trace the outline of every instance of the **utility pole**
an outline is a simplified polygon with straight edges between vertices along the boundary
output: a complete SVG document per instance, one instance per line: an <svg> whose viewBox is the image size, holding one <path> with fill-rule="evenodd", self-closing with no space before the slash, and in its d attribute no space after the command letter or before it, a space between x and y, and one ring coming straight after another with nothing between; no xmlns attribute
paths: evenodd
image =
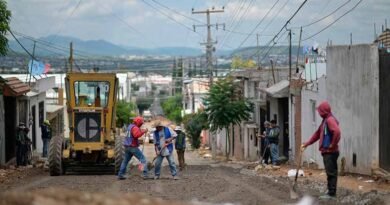
<svg viewBox="0 0 390 205"><path fill-rule="evenodd" d="M33 49L32 56L32 61L30 62L33 62L34 61L35 57L35 51L36 45L36 41L34 41ZM32 66L33 68L32 64L34 63L31 64L30 72L29 81L29 86L31 82L32 72Z"/></svg>
<svg viewBox="0 0 390 205"><path fill-rule="evenodd" d="M301 42L302 32L302 28L301 26L299 39L298 50L297 56L296 69L296 73L299 73L299 60L300 48Z"/></svg>
<svg viewBox="0 0 390 205"><path fill-rule="evenodd" d="M292 36L291 29L287 30L289 31L289 79L291 83L292 75Z"/></svg>
<svg viewBox="0 0 390 205"><path fill-rule="evenodd" d="M259 70L260 68L260 52L256 52L258 53L257 58L257 64ZM257 50L259 51L260 50L259 43L259 34L258 33L256 34L257 40Z"/></svg>
<svg viewBox="0 0 390 205"><path fill-rule="evenodd" d="M70 42L70 57L69 58L70 70L71 74L73 71L73 44L74 43Z"/></svg>
<svg viewBox="0 0 390 205"><path fill-rule="evenodd" d="M194 9L192 9L192 14L206 14L207 20L207 24L205 25L193 25L194 31L195 33L196 27L207 27L207 42L205 43L201 43L202 46L203 44L206 48L206 57L207 67L209 72L209 76L210 86L213 82L213 66L212 53L215 52L215 47L212 45L217 44L217 41L212 42L211 31L211 27L215 27L217 30L219 26L222 26L224 30L225 28L225 24L221 24L215 23L217 24L211 24L210 21L210 14L215 13L220 13L224 12L224 8L220 10L215 10L214 6L211 10L209 9L202 11L194 11Z"/></svg>

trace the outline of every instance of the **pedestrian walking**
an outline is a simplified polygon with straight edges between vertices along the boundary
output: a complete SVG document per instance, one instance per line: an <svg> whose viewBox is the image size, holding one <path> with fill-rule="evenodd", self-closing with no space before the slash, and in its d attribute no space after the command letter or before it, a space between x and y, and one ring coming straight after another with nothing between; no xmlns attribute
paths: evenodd
<svg viewBox="0 0 390 205"><path fill-rule="evenodd" d="M143 136L149 130L145 129L141 129L142 124L143 126L144 121L142 117L139 116L134 118L133 123L129 125L126 132L126 136L124 142L125 151L125 155L120 168L118 175L118 179L123 180L127 178L123 175L125 175L127 166L129 162L133 156L137 158L141 163L143 167L143 177L144 179L148 179L148 170L146 158L139 148L140 143L139 142L139 138Z"/></svg>
<svg viewBox="0 0 390 205"><path fill-rule="evenodd" d="M41 126L41 136L43 144L42 157L45 158L47 157L48 151L48 147L50 140L52 136L50 124L49 120L45 120Z"/></svg>
<svg viewBox="0 0 390 205"><path fill-rule="evenodd" d="M260 162L262 162L266 164L268 164L270 160L270 150L269 135L271 129L271 125L269 121L265 121L264 123L264 127L265 129L262 135L259 135L260 139L261 137L262 153L261 151L262 155L263 156L259 156L262 157Z"/></svg>
<svg viewBox="0 0 390 205"><path fill-rule="evenodd" d="M268 139L270 146L271 157L272 165L276 167L277 165L278 167L279 151L279 147L278 142L279 144L280 127L276 124L276 120L271 120L271 128L269 132Z"/></svg>
<svg viewBox="0 0 390 205"><path fill-rule="evenodd" d="M169 167L174 180L178 180L179 178L177 175L177 171L174 158L173 155L173 146L172 141L176 138L177 134L172 130L167 127L162 125L163 124L159 121L158 120L155 124L154 138L155 150L157 157L155 163L155 179L159 179L160 178L161 170L161 165L164 158L166 158L169 164Z"/></svg>
<svg viewBox="0 0 390 205"><path fill-rule="evenodd" d="M307 146L308 146L319 140L319 150L322 154L326 172L327 176L327 184L328 192L324 195L319 198L325 200L333 199L336 197L337 187L337 177L338 173L337 160L339 156L339 151L338 142L339 144L341 134L338 121L333 115L331 111L331 107L327 101L323 101L319 106L317 110L319 114L323 119L321 124L317 130L307 142L301 145L301 151L303 152Z"/></svg>
<svg viewBox="0 0 390 205"><path fill-rule="evenodd" d="M175 126L177 127L173 130L177 133L177 136L175 142L175 148L177 153L179 164L179 168L181 172L185 167L185 158L186 140L186 136L184 132L182 130L180 126Z"/></svg>
<svg viewBox="0 0 390 205"><path fill-rule="evenodd" d="M17 128L16 147L16 158L17 166L26 166L28 162L27 155L28 148L27 150L27 148L29 140L28 136L29 128L27 128L23 122L20 122L18 128Z"/></svg>

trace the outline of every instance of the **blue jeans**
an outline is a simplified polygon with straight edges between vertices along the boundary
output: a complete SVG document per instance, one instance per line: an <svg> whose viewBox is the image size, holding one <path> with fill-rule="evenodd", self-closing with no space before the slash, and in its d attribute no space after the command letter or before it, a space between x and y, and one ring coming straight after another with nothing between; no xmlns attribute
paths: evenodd
<svg viewBox="0 0 390 205"><path fill-rule="evenodd" d="M169 165L172 176L176 176L177 174L176 166L175 163L174 158L172 153L169 154L171 155L165 156L167 158ZM155 176L160 176L161 169L161 165L164 158L165 157L160 155L156 158L155 167Z"/></svg>
<svg viewBox="0 0 390 205"><path fill-rule="evenodd" d="M43 156L44 158L47 157L48 149L48 145L50 141L50 139L46 138L42 138L43 144L42 158Z"/></svg>
<svg viewBox="0 0 390 205"><path fill-rule="evenodd" d="M118 177L124 177L124 174L125 176L127 166L132 157L134 156L140 161L143 166L143 176L148 176L148 171L147 162L145 157L141 151L138 147L126 147L125 150L125 155L120 168L118 175Z"/></svg>
<svg viewBox="0 0 390 205"><path fill-rule="evenodd" d="M278 144L272 143L270 144L271 154L271 160L273 165L276 165L278 161L279 157L279 148Z"/></svg>

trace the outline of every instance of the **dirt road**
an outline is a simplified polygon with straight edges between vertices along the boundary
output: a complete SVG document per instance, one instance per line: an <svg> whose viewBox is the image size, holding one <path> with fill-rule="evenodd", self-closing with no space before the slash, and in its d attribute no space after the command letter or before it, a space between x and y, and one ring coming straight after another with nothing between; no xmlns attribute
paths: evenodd
<svg viewBox="0 0 390 205"><path fill-rule="evenodd" d="M255 205L256 204L291 204L297 202L290 199L288 183L287 179L257 176L251 170L247 170L241 165L218 163L198 157L197 152L187 152L187 157L188 168L180 173L181 180L172 180L167 166L164 167L161 179L157 180L143 180L140 175L141 173L135 168L130 171L129 179L122 181L118 181L114 175L68 175L56 177L50 177L47 172L39 169L32 169L28 176L22 179L16 179L4 184L0 184L0 192L13 191L20 193L27 191L39 191L46 188L56 187L63 189L93 193L117 194L120 193L142 193L147 196L161 198L166 200L170 200L186 202L205 202L215 204L226 203ZM337 203L346 204L355 204L365 199L369 199L360 204L383 204L386 202L380 201L377 194L362 196L358 194L346 192L342 192ZM302 184L305 193L316 196L321 194L313 184ZM148 159L153 158L153 146L147 144L144 149ZM335 202L322 202L319 204L335 204ZM348 196L347 200L344 198Z"/></svg>

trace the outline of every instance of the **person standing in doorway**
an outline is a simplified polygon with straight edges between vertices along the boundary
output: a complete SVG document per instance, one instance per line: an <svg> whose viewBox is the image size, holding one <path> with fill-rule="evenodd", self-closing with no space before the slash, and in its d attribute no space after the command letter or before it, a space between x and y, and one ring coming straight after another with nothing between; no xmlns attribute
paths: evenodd
<svg viewBox="0 0 390 205"><path fill-rule="evenodd" d="M271 128L268 136L268 140L270 145L271 157L272 165L276 167L277 165L278 167L279 151L279 147L278 142L279 144L280 127L276 124L276 120L271 120Z"/></svg>
<svg viewBox="0 0 390 205"><path fill-rule="evenodd" d="M319 149L323 157L323 160L327 176L327 185L328 191L326 195L320 196L320 199L327 200L331 199L335 199L336 195L337 187L337 179L338 173L337 160L339 156L339 149L338 144L340 140L341 133L338 120L334 117L331 111L331 107L327 101L323 101L319 106L317 110L319 114L323 119L322 123L317 130L307 142L301 145L301 151L303 152L306 148L308 146L314 143L319 140Z"/></svg>
<svg viewBox="0 0 390 205"><path fill-rule="evenodd" d="M261 137L262 153L262 159L259 160L263 160L259 162L261 163L262 162L266 164L270 163L269 162L270 156L270 150L269 135L271 129L271 125L269 121L265 121L264 124L264 126L265 130L264 130L262 135L258 135Z"/></svg>
<svg viewBox="0 0 390 205"><path fill-rule="evenodd" d="M145 179L149 179L148 175L148 171L147 162L145 157L143 153L139 148L140 143L139 142L139 138L143 136L144 134L148 132L148 130L146 129L141 129L142 124L143 126L144 121L142 117L139 116L134 118L133 123L129 125L127 130L125 139L123 145L124 143L125 151L125 155L119 170L118 177L119 180L123 180L127 178L123 175L125 175L127 166L132 157L134 156L140 161L143 166L143 178Z"/></svg>
<svg viewBox="0 0 390 205"><path fill-rule="evenodd" d="M161 122L157 121L155 124L154 138L155 150L157 156L155 164L155 175L154 179L158 179L160 178L161 166L163 160L165 157L168 161L171 173L172 176L174 180L178 180L179 178L177 175L177 171L174 158L173 155L173 146L172 141L176 138L177 134L173 131L172 131L167 127L163 126Z"/></svg>
<svg viewBox="0 0 390 205"><path fill-rule="evenodd" d="M48 151L48 147L51 137L51 129L49 120L44 120L43 124L41 126L41 136L43 144L43 148L42 155L43 158L47 158Z"/></svg>
<svg viewBox="0 0 390 205"><path fill-rule="evenodd" d="M26 166L28 162L27 161L26 155L27 151L27 144L29 140L28 136L29 128L27 128L23 122L20 122L18 127L17 129L16 148L16 158L17 166Z"/></svg>
<svg viewBox="0 0 390 205"><path fill-rule="evenodd" d="M182 130L180 126L176 126L175 130L174 130L177 134L176 140L175 143L175 148L177 152L179 164L179 168L181 172L185 167L185 159L184 154L185 156L186 142L186 136L184 132Z"/></svg>

